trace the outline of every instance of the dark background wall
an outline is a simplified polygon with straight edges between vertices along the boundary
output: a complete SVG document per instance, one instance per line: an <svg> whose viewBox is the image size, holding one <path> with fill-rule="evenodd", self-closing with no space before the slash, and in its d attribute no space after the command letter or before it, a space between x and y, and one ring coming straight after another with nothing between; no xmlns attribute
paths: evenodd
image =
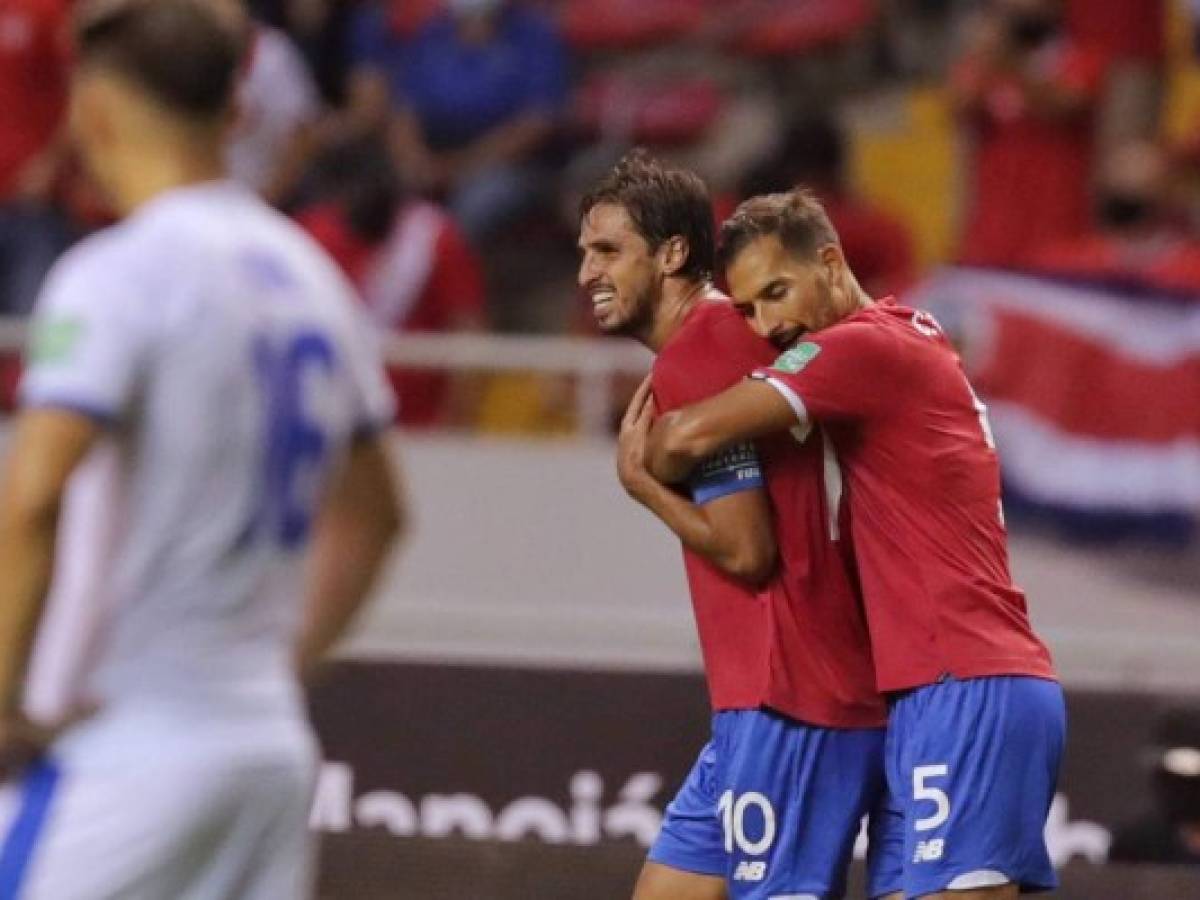
<svg viewBox="0 0 1200 900"><path fill-rule="evenodd" d="M572 898L584 900L625 896L662 812L707 737L708 717L703 681L695 675L499 669L356 662L338 664L313 694L313 710L327 758L313 821L323 834L322 897L361 900L380 898ZM1063 898L1200 897L1200 877L1187 871L1120 870L1102 865L1111 828L1143 811L1147 804L1144 749L1163 699L1146 695L1078 692L1069 694L1070 735L1060 791L1048 832L1052 851L1065 868Z"/></svg>

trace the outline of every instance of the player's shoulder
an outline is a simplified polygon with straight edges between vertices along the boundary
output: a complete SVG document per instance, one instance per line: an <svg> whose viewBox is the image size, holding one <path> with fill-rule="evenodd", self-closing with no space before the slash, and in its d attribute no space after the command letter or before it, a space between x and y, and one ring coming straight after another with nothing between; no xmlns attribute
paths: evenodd
<svg viewBox="0 0 1200 900"><path fill-rule="evenodd" d="M806 341L822 348L841 346L857 348L893 349L898 350L930 344L945 344L945 337L937 320L929 312L901 305L889 297L865 307L831 326L806 336Z"/></svg>
<svg viewBox="0 0 1200 900"><path fill-rule="evenodd" d="M775 356L770 344L755 335L726 297L713 292L694 308L678 331L657 355L653 369L655 388L660 400L668 406L683 405L707 398L735 384L759 366L769 363Z"/></svg>
<svg viewBox="0 0 1200 900"><path fill-rule="evenodd" d="M102 298L110 294L135 296L137 286L144 281L145 258L129 238L127 223L118 223L87 236L76 243L60 256L47 275L41 295L58 298L62 295L83 292L94 298Z"/></svg>
<svg viewBox="0 0 1200 900"><path fill-rule="evenodd" d="M691 365L699 363L718 367L722 365L735 367L758 362L771 357L770 345L752 332L744 318L724 295L713 291L697 304L677 332L659 354L659 361L665 365Z"/></svg>

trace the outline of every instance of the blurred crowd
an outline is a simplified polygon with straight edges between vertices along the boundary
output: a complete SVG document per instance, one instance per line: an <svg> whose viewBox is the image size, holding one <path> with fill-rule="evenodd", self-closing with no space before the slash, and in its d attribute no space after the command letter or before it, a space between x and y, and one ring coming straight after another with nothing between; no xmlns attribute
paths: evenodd
<svg viewBox="0 0 1200 900"><path fill-rule="evenodd" d="M589 328L586 309L574 300L576 204L581 192L630 146L640 144L705 176L721 216L746 195L808 183L824 198L855 272L875 295L901 292L937 262L1030 269L1200 296L1200 126L1165 137L1164 114L1175 59L1197 52L1190 16L1200 16L1195 0L247 0L254 25L229 156L230 173L300 221L346 270L381 327L399 331L574 332ZM0 315L25 315L51 262L73 240L108 221L105 205L74 162L64 126L71 0L4 0L0 5ZM913 217L862 190L853 165L858 139L846 111L917 90L936 95L960 147L950 172L931 173L954 188L952 241L930 253ZM453 424L479 419L480 385L437 375L401 375L408 425Z"/></svg>

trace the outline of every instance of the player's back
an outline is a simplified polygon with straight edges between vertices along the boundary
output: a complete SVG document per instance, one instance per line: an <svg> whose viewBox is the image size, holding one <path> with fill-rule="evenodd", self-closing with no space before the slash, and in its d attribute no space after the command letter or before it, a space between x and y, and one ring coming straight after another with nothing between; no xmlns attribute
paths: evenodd
<svg viewBox="0 0 1200 900"><path fill-rule="evenodd" d="M325 481L356 429L388 415L390 401L358 322L349 290L334 267L296 227L243 190L225 182L172 191L150 202L127 221L77 247L53 272L42 300L33 360L21 393L26 404L76 408L107 420L109 430L70 484L50 606L33 659L29 701L34 713L51 714L83 698L115 706L134 699L263 711L299 709L290 656L303 602L300 569L311 517Z"/></svg>
<svg viewBox="0 0 1200 900"><path fill-rule="evenodd" d="M792 434L760 442L757 450L766 478L780 560L772 579L758 591L726 575L698 555L684 549L685 561L713 705L718 709L768 707L814 725L858 728L882 726L886 712L876 691L865 621L848 560L838 539L840 496L827 477L837 480L822 435L816 432L799 440ZM655 395L663 412L714 396L775 356L770 344L756 337L738 312L722 296L702 301L659 354L653 369Z"/></svg>

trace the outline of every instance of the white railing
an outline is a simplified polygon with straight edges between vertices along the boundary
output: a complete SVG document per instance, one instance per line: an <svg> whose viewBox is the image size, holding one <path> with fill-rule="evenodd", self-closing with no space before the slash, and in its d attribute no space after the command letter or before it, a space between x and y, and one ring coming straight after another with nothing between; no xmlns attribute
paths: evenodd
<svg viewBox="0 0 1200 900"><path fill-rule="evenodd" d="M413 333L387 336L384 347L385 359L389 366L442 371L523 372L575 378L576 406L581 430L587 434L604 434L610 420L610 388L614 377L621 375L642 376L648 371L651 355L647 350L631 340L611 338L558 337L513 335ZM16 353L23 348L26 330L24 319L0 318L0 354Z"/></svg>

